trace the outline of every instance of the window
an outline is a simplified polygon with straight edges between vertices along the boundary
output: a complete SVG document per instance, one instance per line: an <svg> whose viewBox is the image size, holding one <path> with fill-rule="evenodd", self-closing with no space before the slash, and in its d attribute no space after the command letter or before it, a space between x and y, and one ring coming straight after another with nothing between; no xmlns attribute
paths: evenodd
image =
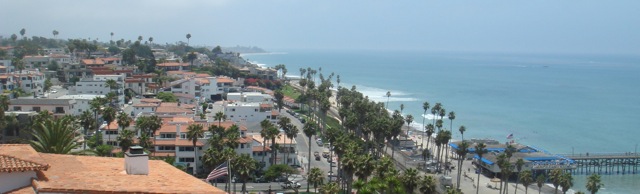
<svg viewBox="0 0 640 194"><path fill-rule="evenodd" d="M107 141L107 145L116 146L118 146L116 141Z"/></svg>
<svg viewBox="0 0 640 194"><path fill-rule="evenodd" d="M22 111L21 107L19 106L14 106L14 111Z"/></svg>
<svg viewBox="0 0 640 194"><path fill-rule="evenodd" d="M180 136L181 139L187 139L187 137L186 133L181 133Z"/></svg>
<svg viewBox="0 0 640 194"><path fill-rule="evenodd" d="M164 134L160 134L160 138L175 138L175 134L169 134L171 133L167 134L166 133Z"/></svg>
<svg viewBox="0 0 640 194"><path fill-rule="evenodd" d="M105 132L107 133L105 134L110 135L117 135L118 133L118 131L117 130L113 130L113 131L110 130Z"/></svg>
<svg viewBox="0 0 640 194"><path fill-rule="evenodd" d="M64 108L62 107L56 107L55 109L55 113L65 113Z"/></svg>
<svg viewBox="0 0 640 194"><path fill-rule="evenodd" d="M31 84L26 84L26 87L31 87Z"/></svg>
<svg viewBox="0 0 640 194"><path fill-rule="evenodd" d="M41 111L40 107L33 107L32 110L36 112L40 112Z"/></svg>
<svg viewBox="0 0 640 194"><path fill-rule="evenodd" d="M175 150L175 146L158 146L158 150L163 151L173 151Z"/></svg>
<svg viewBox="0 0 640 194"><path fill-rule="evenodd" d="M181 147L183 146L179 147L179 151L184 152L182 151L193 152L194 150L194 148L192 147Z"/></svg>
<svg viewBox="0 0 640 194"><path fill-rule="evenodd" d="M194 162L194 158L187 157L185 158L179 158L179 162Z"/></svg>

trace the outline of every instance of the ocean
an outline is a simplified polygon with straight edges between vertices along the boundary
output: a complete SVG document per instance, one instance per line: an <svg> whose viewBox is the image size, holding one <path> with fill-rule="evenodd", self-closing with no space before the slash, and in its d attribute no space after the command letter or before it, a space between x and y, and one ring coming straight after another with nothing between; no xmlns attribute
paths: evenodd
<svg viewBox="0 0 640 194"><path fill-rule="evenodd" d="M398 110L404 105L403 115L414 115L413 126L422 128L423 116L426 123L431 123L432 114L423 115L422 102L428 101L432 106L437 102L442 103L447 112L455 111L456 117L453 121L453 139L461 139L458 129L461 124L466 127L465 138L486 138L507 141L506 137L511 133L517 142L542 148L553 153L564 154L619 152L637 152L640 121L640 56L532 54L475 53L467 52L321 50L297 50L293 49L267 54L243 54L245 60L271 67L284 63L288 69L287 76L300 76L300 68L312 67L326 76L332 73L340 76L340 86L349 88L353 86L371 99L382 102L389 102L389 109ZM640 189L640 175L603 175L604 188L600 193L632 193ZM584 185L585 176L575 175L575 190L587 191ZM445 117L444 128L450 129L450 121ZM386 92L391 92L391 97L387 99Z"/></svg>

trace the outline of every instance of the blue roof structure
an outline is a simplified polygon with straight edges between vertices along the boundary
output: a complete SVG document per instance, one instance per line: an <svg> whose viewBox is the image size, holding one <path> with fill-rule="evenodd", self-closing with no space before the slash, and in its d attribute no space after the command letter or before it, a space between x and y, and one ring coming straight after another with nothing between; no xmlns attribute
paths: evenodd
<svg viewBox="0 0 640 194"><path fill-rule="evenodd" d="M491 161L483 157L482 159L481 157L481 161L488 165L492 165L495 164ZM478 155L475 155L474 158L477 159L479 158Z"/></svg>

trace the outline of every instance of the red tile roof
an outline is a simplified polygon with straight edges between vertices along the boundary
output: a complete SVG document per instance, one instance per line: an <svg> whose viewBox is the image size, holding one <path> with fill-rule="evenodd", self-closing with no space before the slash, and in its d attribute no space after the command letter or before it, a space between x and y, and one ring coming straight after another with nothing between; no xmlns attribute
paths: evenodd
<svg viewBox="0 0 640 194"><path fill-rule="evenodd" d="M183 63L171 62L167 62L165 63L161 63L156 65L156 66L161 67L168 67L183 66L189 66L189 64L187 63Z"/></svg>
<svg viewBox="0 0 640 194"><path fill-rule="evenodd" d="M0 172L30 171L41 170L46 170L49 168L49 164L44 160L40 156L30 145L26 144L0 144Z"/></svg>
<svg viewBox="0 0 640 194"><path fill-rule="evenodd" d="M217 83L234 83L234 80L227 77L219 77L215 80L217 80Z"/></svg>
<svg viewBox="0 0 640 194"><path fill-rule="evenodd" d="M143 98L145 99L141 99L140 102L145 103L159 103L163 101L159 99L149 98Z"/></svg>

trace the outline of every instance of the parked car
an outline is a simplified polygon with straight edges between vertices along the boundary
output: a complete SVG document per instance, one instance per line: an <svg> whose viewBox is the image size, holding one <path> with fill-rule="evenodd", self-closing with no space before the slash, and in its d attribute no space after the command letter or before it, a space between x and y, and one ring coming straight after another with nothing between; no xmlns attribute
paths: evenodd
<svg viewBox="0 0 640 194"><path fill-rule="evenodd" d="M321 139L318 139L317 142L318 146L323 146L323 143Z"/></svg>
<svg viewBox="0 0 640 194"><path fill-rule="evenodd" d="M282 188L285 189L290 189L299 188L302 186L297 182L292 182L288 181L282 184L281 185Z"/></svg>

